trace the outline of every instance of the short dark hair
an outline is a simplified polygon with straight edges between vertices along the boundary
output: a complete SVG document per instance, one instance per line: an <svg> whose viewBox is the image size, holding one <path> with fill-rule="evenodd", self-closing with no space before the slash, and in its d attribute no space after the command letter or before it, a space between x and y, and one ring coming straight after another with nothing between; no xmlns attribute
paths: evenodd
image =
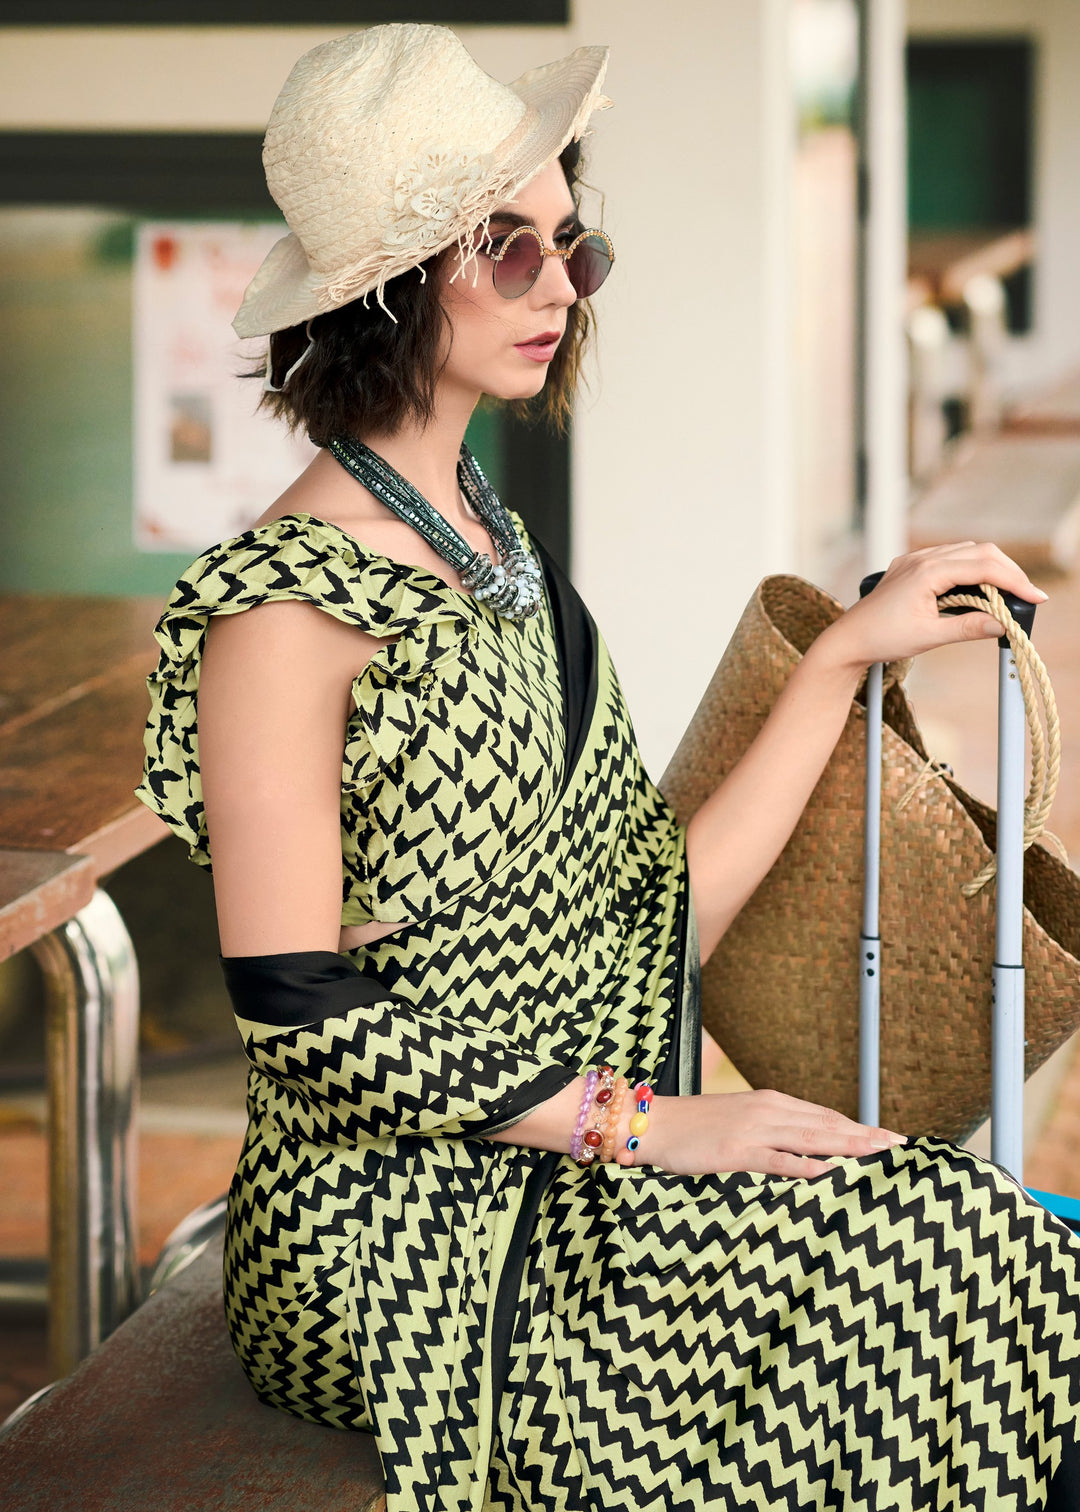
<svg viewBox="0 0 1080 1512"><path fill-rule="evenodd" d="M396 325L372 298L367 309L360 298L310 321L317 344L281 392L263 392L258 406L287 421L291 434L302 427L313 444L324 447L335 434L394 433L410 415L425 425L433 418L439 367L437 363L447 319L439 301L438 280L431 275L452 247L428 260L419 266L386 282L383 300L396 318ZM546 420L558 433L567 431L584 352L594 329L594 318L587 301L578 300L568 308L566 333L549 365L545 386L533 398L500 402L525 421ZM304 323L271 334L267 355L238 377L264 379L269 361L277 384L309 343ZM576 205L582 164L580 142L571 142L558 157Z"/></svg>

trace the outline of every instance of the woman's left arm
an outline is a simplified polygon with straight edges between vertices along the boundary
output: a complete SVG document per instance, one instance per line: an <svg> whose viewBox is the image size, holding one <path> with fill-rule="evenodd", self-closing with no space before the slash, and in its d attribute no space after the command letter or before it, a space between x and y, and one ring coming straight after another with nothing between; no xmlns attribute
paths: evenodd
<svg viewBox="0 0 1080 1512"><path fill-rule="evenodd" d="M917 552L895 559L873 593L850 609L812 644L784 688L761 731L720 786L699 809L687 827L686 848L703 961L712 953L721 937L779 856L815 787L842 732L859 682L869 664L906 658L944 644L1001 635L1000 625L986 614L951 616L940 613L936 599L958 584L987 582L1030 601L1041 602L1046 597L1014 562L992 545L967 542Z"/></svg>

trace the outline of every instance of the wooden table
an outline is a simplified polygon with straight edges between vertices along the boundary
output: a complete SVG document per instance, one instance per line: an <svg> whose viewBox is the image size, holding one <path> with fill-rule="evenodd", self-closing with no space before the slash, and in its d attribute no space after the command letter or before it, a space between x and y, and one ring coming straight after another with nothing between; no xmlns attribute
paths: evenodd
<svg viewBox="0 0 1080 1512"><path fill-rule="evenodd" d="M138 972L130 936L99 879L163 838L168 828L133 796L142 770L142 736L149 707L145 679L158 660L152 632L162 606L160 599L6 594L0 600L0 960L25 947L33 952L46 979L50 1162L49 1315L51 1364L57 1374L67 1374L139 1301L135 1238L135 1106L137 1094Z"/></svg>

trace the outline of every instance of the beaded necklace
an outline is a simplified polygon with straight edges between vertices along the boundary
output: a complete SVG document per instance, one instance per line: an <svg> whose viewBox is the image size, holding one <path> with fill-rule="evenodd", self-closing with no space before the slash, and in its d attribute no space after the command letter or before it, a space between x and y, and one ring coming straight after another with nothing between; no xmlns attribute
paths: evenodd
<svg viewBox="0 0 1080 1512"><path fill-rule="evenodd" d="M327 449L359 481L400 518L413 527L459 574L463 585L509 620L523 619L538 612L542 599L542 573L536 558L525 549L511 519L466 443L462 442L457 468L458 482L470 506L484 523L503 560L497 565L486 552L476 551L409 481L362 442L343 436L330 439Z"/></svg>

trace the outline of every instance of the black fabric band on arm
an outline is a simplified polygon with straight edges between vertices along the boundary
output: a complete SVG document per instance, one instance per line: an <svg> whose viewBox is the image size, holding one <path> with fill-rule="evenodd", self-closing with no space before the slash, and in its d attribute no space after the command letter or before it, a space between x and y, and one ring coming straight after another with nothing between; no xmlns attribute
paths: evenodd
<svg viewBox="0 0 1080 1512"><path fill-rule="evenodd" d="M336 952L327 950L226 957L218 955L234 1011L238 1017L283 1028L299 1028L360 1005L370 1005L393 998L383 986L364 976L352 961Z"/></svg>

